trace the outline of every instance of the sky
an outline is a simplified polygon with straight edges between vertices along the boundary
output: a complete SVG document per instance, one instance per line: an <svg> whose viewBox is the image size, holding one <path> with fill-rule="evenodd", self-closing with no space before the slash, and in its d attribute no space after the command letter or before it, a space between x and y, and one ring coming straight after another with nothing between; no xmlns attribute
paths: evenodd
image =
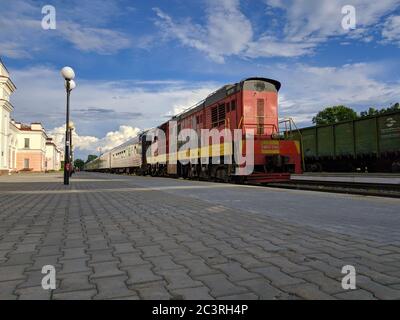
<svg viewBox="0 0 400 320"><path fill-rule="evenodd" d="M279 117L292 117L300 127L310 125L312 117L324 107L343 104L360 111L373 107L387 107L400 100L400 0L185 0L142 1L134 0L72 0L66 1L0 0L0 55L18 89L11 98L14 108L13 119L24 123L41 122L49 133L62 145L65 120L65 91L60 69L67 65L75 69L77 86L71 94L71 117L75 125L74 142L77 156L84 158L91 154L114 147L132 137L141 130L153 127L168 120L170 116L196 103L221 86L254 76L273 78L283 83L279 98ZM49 20L48 12L45 6L52 6L55 10L55 19ZM43 28L43 18L45 23L56 22L50 29Z"/></svg>

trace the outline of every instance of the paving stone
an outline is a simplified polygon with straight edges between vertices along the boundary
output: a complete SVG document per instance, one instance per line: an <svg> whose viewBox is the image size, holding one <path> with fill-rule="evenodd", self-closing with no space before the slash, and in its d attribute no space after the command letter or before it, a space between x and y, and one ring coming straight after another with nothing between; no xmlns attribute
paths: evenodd
<svg viewBox="0 0 400 320"><path fill-rule="evenodd" d="M200 256L201 256L206 263L211 266L217 264L227 263L228 261L228 259L220 254L217 250L213 249L209 249L209 250L202 251L195 253Z"/></svg>
<svg viewBox="0 0 400 320"><path fill-rule="evenodd" d="M288 286L284 286L280 287L280 289L287 293L295 294L296 295L303 299L312 300L335 300L335 297L324 292L319 289L316 285L309 283L299 283L294 285Z"/></svg>
<svg viewBox="0 0 400 320"><path fill-rule="evenodd" d="M162 270L181 269L182 269L182 265L179 265L174 262L173 261L170 256L161 256L159 257L148 257L146 260L151 262L155 267L154 267L154 271Z"/></svg>
<svg viewBox="0 0 400 320"><path fill-rule="evenodd" d="M91 281L91 282L96 284L98 293L93 299L101 299L120 298L135 295L137 295L135 291L128 289L127 283L125 283L128 278L127 276L120 276L116 277L96 278Z"/></svg>
<svg viewBox="0 0 400 320"><path fill-rule="evenodd" d="M219 271L210 267L201 259L193 259L189 260L183 260L179 261L179 264L184 266L189 270L189 274L190 276L194 276L212 274L219 273Z"/></svg>
<svg viewBox="0 0 400 320"><path fill-rule="evenodd" d="M149 282L162 280L161 276L155 274L152 270L152 266L149 264L145 265L141 265L131 266L121 267L121 269L127 272L129 277L127 281L128 286L129 285L135 285L137 284Z"/></svg>
<svg viewBox="0 0 400 320"><path fill-rule="evenodd" d="M257 268L251 269L251 271L258 273L268 279L275 286L279 287L304 282L304 280L290 276L287 274L283 272L278 268L274 266L267 266L269 267Z"/></svg>
<svg viewBox="0 0 400 320"><path fill-rule="evenodd" d="M236 281L247 280L251 279L258 278L260 277L258 273L252 273L243 268L239 263L235 262L227 262L229 263L219 264L213 265L214 268L218 269L223 272L228 276L229 280L236 282Z"/></svg>
<svg viewBox="0 0 400 320"><path fill-rule="evenodd" d="M128 242L126 243L117 243L113 244L114 250L114 254L127 253L135 252L139 252L139 250L135 249L132 242Z"/></svg>
<svg viewBox="0 0 400 320"><path fill-rule="evenodd" d="M36 251L37 244L33 243L34 244L29 243L31 244L23 244L17 245L17 249L13 252L17 254L20 253L31 253Z"/></svg>
<svg viewBox="0 0 400 320"><path fill-rule="evenodd" d="M203 287L188 288L171 290L173 295L182 297L183 300L213 300L214 298L210 295L210 291L209 288L203 286Z"/></svg>
<svg viewBox="0 0 400 320"><path fill-rule="evenodd" d="M188 274L188 273L187 269L180 269L174 270L176 269L172 270L159 270L154 272L158 274L158 275L162 275L163 277L167 282L167 286L168 290L171 290L184 288L197 287L202 285L202 283L198 281L192 279Z"/></svg>
<svg viewBox="0 0 400 320"><path fill-rule="evenodd" d="M56 268L57 269L59 269L61 265L58 262L59 258L63 256L60 253L59 255L47 256L35 257L34 260L35 261L33 265L27 268L26 270L40 270L40 272L45 265L50 265Z"/></svg>
<svg viewBox="0 0 400 320"><path fill-rule="evenodd" d="M61 251L63 251L63 255L60 261L71 259L87 258L89 257L85 252L86 248L84 247L80 247L82 248L66 248Z"/></svg>
<svg viewBox="0 0 400 320"><path fill-rule="evenodd" d="M52 245L50 246L39 246L38 249L39 250L36 256L46 256L57 255L61 253L62 252L60 246L56 245Z"/></svg>
<svg viewBox="0 0 400 320"><path fill-rule="evenodd" d="M33 253L11 253L13 254L9 254L8 258L1 264L1 266L14 265L22 265L33 264L34 262L32 258L33 257Z"/></svg>
<svg viewBox="0 0 400 320"><path fill-rule="evenodd" d="M156 245L154 246L141 246L136 248L140 249L143 252L142 257L145 258L152 257L156 257L166 255L166 253L165 252L161 250L160 246Z"/></svg>
<svg viewBox="0 0 400 320"><path fill-rule="evenodd" d="M256 294L252 293L241 293L243 294L238 294L223 296L217 298L217 300L258 300L258 296Z"/></svg>
<svg viewBox="0 0 400 320"><path fill-rule="evenodd" d="M366 290L373 293L376 298L380 299L391 300L400 299L400 290L393 289L389 287L373 281L369 278L361 275L356 276L356 287L359 288Z"/></svg>
<svg viewBox="0 0 400 320"><path fill-rule="evenodd" d="M242 287L245 287L259 298L265 300L283 299L287 297L287 294L277 288L272 286L266 279L262 278L258 278L256 279L247 280L236 282L236 283Z"/></svg>
<svg viewBox="0 0 400 320"><path fill-rule="evenodd" d="M299 272L311 270L311 268L307 266L299 264L294 263L287 258L286 257L278 256L273 256L265 259L267 262L276 266L282 270L282 271L290 274Z"/></svg>
<svg viewBox="0 0 400 320"><path fill-rule="evenodd" d="M77 291L72 291L68 292L54 293L52 297L53 299L58 300L90 300L97 294L97 290L81 290Z"/></svg>
<svg viewBox="0 0 400 320"><path fill-rule="evenodd" d="M101 262L90 264L90 266L94 268L94 272L91 276L91 278L109 277L122 275L126 275L125 272L121 271L118 267L118 266L117 262Z"/></svg>
<svg viewBox="0 0 400 320"><path fill-rule="evenodd" d="M54 294L65 292L96 289L95 285L89 282L89 276L92 274L88 272L73 272L75 273L57 274L57 278L60 282L59 286L54 290Z"/></svg>
<svg viewBox="0 0 400 320"><path fill-rule="evenodd" d="M26 277L24 273L25 269L29 267L31 265L24 264L26 265L0 266L0 281L7 281L14 280L25 279Z"/></svg>
<svg viewBox="0 0 400 320"><path fill-rule="evenodd" d="M139 295L142 299L149 300L169 300L173 298L173 296L166 288L166 282L162 281L156 281L154 282L150 282L135 284L130 285L129 288L133 289L139 293Z"/></svg>
<svg viewBox="0 0 400 320"><path fill-rule="evenodd" d="M335 280L326 276L322 272L314 270L309 271L299 272L294 275L298 278L299 278L303 279L307 281L315 284L319 286L321 290L329 294L336 294L344 291L341 284L341 279L337 280Z"/></svg>
<svg viewBox="0 0 400 320"><path fill-rule="evenodd" d="M41 286L37 286L35 287L30 287L18 289L15 291L18 296L19 301L20 300L50 300L51 298L52 290L44 290Z"/></svg>
<svg viewBox="0 0 400 320"><path fill-rule="evenodd" d="M14 300L18 297L14 292L16 288L23 280L15 280L13 281L1 281L0 284L0 300Z"/></svg>
<svg viewBox="0 0 400 320"><path fill-rule="evenodd" d="M245 252L239 252L241 251L238 252L230 255L226 255L229 260L234 261L240 263L242 267L248 269L253 268L270 266L271 264L265 261L259 260L255 258L250 254Z"/></svg>
<svg viewBox="0 0 400 320"><path fill-rule="evenodd" d="M89 264L104 262L114 262L118 261L118 258L114 257L111 249L106 249L108 250L99 250L89 251L89 253L90 259Z"/></svg>
<svg viewBox="0 0 400 320"><path fill-rule="evenodd" d="M174 261L178 263L181 261L186 260L192 260L198 258L198 256L191 253L188 250L179 248L180 249L172 249L166 250L166 253L172 256Z"/></svg>
<svg viewBox="0 0 400 320"><path fill-rule="evenodd" d="M228 280L225 275L221 274L215 274L213 275L198 276L194 278L203 282L206 286L210 288L210 292L213 297L227 296L242 293L248 291L248 290L242 287L235 285Z"/></svg>
<svg viewBox="0 0 400 320"><path fill-rule="evenodd" d="M338 294L335 294L334 296L339 299L350 300L376 300L376 298L370 292L360 289L352 290L350 289Z"/></svg>
<svg viewBox="0 0 400 320"><path fill-rule="evenodd" d="M62 265L60 269L59 274L71 273L82 272L91 272L92 268L88 266L88 263L89 259L87 258L80 258L76 259L64 260L61 262L61 266Z"/></svg>

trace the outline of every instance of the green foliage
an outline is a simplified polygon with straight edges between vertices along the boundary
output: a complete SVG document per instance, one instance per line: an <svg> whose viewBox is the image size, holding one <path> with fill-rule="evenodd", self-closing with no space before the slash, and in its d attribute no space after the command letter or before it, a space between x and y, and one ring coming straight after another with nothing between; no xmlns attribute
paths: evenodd
<svg viewBox="0 0 400 320"><path fill-rule="evenodd" d="M86 161L86 163L90 163L89 162L94 160L95 159L99 157L96 155L88 155L88 157Z"/></svg>
<svg viewBox="0 0 400 320"><path fill-rule="evenodd" d="M84 163L85 164L83 160L80 159L76 159L74 162L74 166L75 168L79 168L81 171L84 167Z"/></svg>
<svg viewBox="0 0 400 320"><path fill-rule="evenodd" d="M361 117L372 116L381 115L386 113L400 110L400 105L399 103L395 103L390 107L386 108L382 108L379 110L376 109L371 107L366 111L361 112L360 115Z"/></svg>
<svg viewBox="0 0 400 320"><path fill-rule="evenodd" d="M357 112L352 109L348 107L341 105L337 106L328 107L319 112L318 113L314 118L313 116L312 122L317 125L333 124L341 121L352 120L357 119Z"/></svg>
<svg viewBox="0 0 400 320"><path fill-rule="evenodd" d="M362 111L358 116L357 112L350 108L342 105L338 106L327 107L318 113L314 118L313 116L312 122L317 125L322 125L333 124L338 122L357 119L361 117L374 116L381 115L386 113L400 110L400 103L396 103L391 106L387 108L378 109L374 107L370 107L367 111Z"/></svg>

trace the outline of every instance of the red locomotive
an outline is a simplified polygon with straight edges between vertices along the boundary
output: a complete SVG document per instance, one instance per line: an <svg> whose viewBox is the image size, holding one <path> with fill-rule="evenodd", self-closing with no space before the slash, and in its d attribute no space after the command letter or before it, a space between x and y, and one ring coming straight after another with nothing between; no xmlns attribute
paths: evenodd
<svg viewBox="0 0 400 320"><path fill-rule="evenodd" d="M250 175L236 175L239 164L235 162L233 151L234 147L230 148L231 141L221 137L220 141L210 140L210 148L215 148L219 150L218 154L212 153L212 158L203 161L207 150L199 142L201 146L180 151L184 141L176 141L169 136L171 122L166 122L157 128L166 133L165 140L165 146L156 150L151 157L146 156L146 150L153 145L162 142L146 139L148 132L144 133L123 145L112 150L107 154L103 155L103 161L107 161L107 166L102 165L101 159L88 164L87 170L101 170L148 174L159 176L175 176L192 178L215 179L226 181L246 181L269 182L289 179L291 173L301 173L301 155L299 141L285 140L279 135L278 120L278 92L281 86L279 82L271 79L254 77L243 80L238 83L224 86L207 97L204 101L172 118L177 125L176 132L180 133L185 129L193 129L200 137L205 129L221 132L227 129L232 130L241 129L243 134L240 152L244 153L247 134L254 133L254 172ZM118 167L113 166L114 154L126 155L130 152L121 150L121 146L127 150L141 150L141 161L129 161L136 166L128 165L128 158L126 167L118 160ZM198 161L172 161L178 159L189 159ZM172 144L177 144L175 148L171 148Z"/></svg>

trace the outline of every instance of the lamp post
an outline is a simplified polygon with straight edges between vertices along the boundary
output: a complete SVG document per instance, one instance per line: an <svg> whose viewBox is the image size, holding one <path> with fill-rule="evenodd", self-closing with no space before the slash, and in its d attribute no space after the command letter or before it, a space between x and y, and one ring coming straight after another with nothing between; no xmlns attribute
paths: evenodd
<svg viewBox="0 0 400 320"><path fill-rule="evenodd" d="M64 67L61 71L62 76L65 80L65 84L67 97L66 108L66 122L65 145L64 168L64 185L69 185L69 180L70 162L69 147L70 149L69 121L70 105L69 107L70 101L70 92L77 86L73 80L75 76L74 70L70 67Z"/></svg>
<svg viewBox="0 0 400 320"><path fill-rule="evenodd" d="M73 134L73 130L75 129L73 122L69 122L69 129L70 147L70 171L69 173L71 177L72 175L74 164L73 159L74 161L73 153L74 155L73 146L72 138Z"/></svg>

